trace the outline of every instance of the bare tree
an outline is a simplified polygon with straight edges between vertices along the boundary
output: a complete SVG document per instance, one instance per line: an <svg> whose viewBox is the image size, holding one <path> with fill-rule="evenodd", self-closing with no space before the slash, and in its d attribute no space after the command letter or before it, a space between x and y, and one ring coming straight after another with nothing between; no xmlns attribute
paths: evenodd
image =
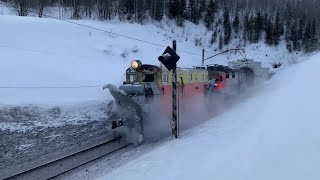
<svg viewBox="0 0 320 180"><path fill-rule="evenodd" d="M71 1L72 5L71 3L72 9L72 18L75 19L80 19L81 17L81 10L82 4L84 0L73 0Z"/></svg>
<svg viewBox="0 0 320 180"><path fill-rule="evenodd" d="M101 19L106 19L111 20L112 12L113 8L112 10L112 4L113 6L112 0L98 0L97 9L98 7L98 18Z"/></svg>
<svg viewBox="0 0 320 180"><path fill-rule="evenodd" d="M17 12L18 16L27 16L30 11L30 8L31 0L13 0L12 5L15 11Z"/></svg>
<svg viewBox="0 0 320 180"><path fill-rule="evenodd" d="M44 12L47 6L49 5L50 1L48 0L35 0L34 4L34 8L36 9L38 16L38 17L42 17L44 14Z"/></svg>
<svg viewBox="0 0 320 180"><path fill-rule="evenodd" d="M84 9L87 17L91 18L92 17L92 13L94 9L94 5L96 4L96 0L85 0L83 3Z"/></svg>

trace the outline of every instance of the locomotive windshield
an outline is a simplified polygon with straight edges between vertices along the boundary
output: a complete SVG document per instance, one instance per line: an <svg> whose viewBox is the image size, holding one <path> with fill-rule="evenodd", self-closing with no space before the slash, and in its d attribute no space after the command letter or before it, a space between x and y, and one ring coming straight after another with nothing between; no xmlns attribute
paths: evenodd
<svg viewBox="0 0 320 180"><path fill-rule="evenodd" d="M138 81L137 76L137 74L129 74L129 83L136 82Z"/></svg>
<svg viewBox="0 0 320 180"><path fill-rule="evenodd" d="M136 72L127 72L126 76L126 80L125 83L128 84L138 82L154 82L155 80L155 75L154 73Z"/></svg>
<svg viewBox="0 0 320 180"><path fill-rule="evenodd" d="M138 73L134 70L130 68L128 68L126 72L126 79L124 83L131 83L138 82Z"/></svg>
<svg viewBox="0 0 320 180"><path fill-rule="evenodd" d="M209 80L214 80L218 79L218 81L220 77L220 73L212 73L214 74L209 74Z"/></svg>
<svg viewBox="0 0 320 180"><path fill-rule="evenodd" d="M143 82L153 82L155 78L154 79L154 74L143 74Z"/></svg>

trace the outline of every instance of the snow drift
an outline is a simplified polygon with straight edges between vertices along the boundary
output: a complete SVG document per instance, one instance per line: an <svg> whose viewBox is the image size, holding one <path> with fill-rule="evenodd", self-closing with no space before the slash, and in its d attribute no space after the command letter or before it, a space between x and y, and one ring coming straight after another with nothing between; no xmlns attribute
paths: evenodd
<svg viewBox="0 0 320 180"><path fill-rule="evenodd" d="M320 53L307 61L285 69L274 77L262 87L260 92L242 102L230 111L194 129L183 134L182 138L168 142L151 152L139 158L134 160L106 175L100 179L187 179L260 179L302 179L315 180L320 178L318 167L320 160L320 134L318 130L320 113L318 109L320 105L320 86L315 77L318 72Z"/></svg>
<svg viewBox="0 0 320 180"><path fill-rule="evenodd" d="M105 31L97 30L53 19L43 18L0 15L0 23L2 24L0 38L0 57L0 104L18 105L25 104L52 104L56 105L82 103L90 101L106 101L112 99L111 95L102 90L103 85L108 84L120 85L123 80L125 71L130 65L131 60L138 59L145 63L159 65L158 56L162 54L167 46L172 46L172 40L177 40L177 52L181 58L177 65L181 67L188 67L200 65L202 48L206 49L206 58L217 53L209 44L210 36L202 25L196 25L186 22L185 27L178 27L171 22L161 22L156 26L152 24L140 25L140 24L111 21L104 22L100 21L80 20L73 22L98 28ZM284 45L276 48L266 46L261 43L249 45L246 49L247 58L263 62L265 67L270 67L273 62L290 60L295 56L286 52ZM230 61L241 59L242 55L231 52L206 61L206 64L216 63L225 65ZM203 46L195 46L195 38L203 37ZM153 43L152 44L125 38L116 34L122 35ZM7 10L0 6L0 10Z"/></svg>

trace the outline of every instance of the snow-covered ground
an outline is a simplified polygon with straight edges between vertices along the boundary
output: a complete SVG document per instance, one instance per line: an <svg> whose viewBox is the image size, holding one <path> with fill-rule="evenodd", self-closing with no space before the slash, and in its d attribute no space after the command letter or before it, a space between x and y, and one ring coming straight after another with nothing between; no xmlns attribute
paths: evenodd
<svg viewBox="0 0 320 180"><path fill-rule="evenodd" d="M204 124L183 134L181 138L164 143L152 151L97 179L128 179L133 180L154 179L217 179L221 180L228 179L267 179L302 179L315 180L320 178L319 166L320 158L320 134L318 129L320 125L319 116L320 97L318 94L320 86L315 78L320 66L320 53L306 61L283 70L264 85L258 93L246 100L238 104L235 108Z"/></svg>
<svg viewBox="0 0 320 180"><path fill-rule="evenodd" d="M125 22L83 20L71 21L105 30L101 31L53 19L44 18L12 16L12 11L0 5L0 22L1 26L0 45L0 131L5 149L0 153L0 157L14 165L13 160L28 162L39 155L38 151L44 154L55 148L60 149L67 146L102 136L106 130L101 128L106 126L104 110L107 104L112 98L108 91L101 90L104 84L122 85L124 72L134 58L146 63L159 64L157 57L162 54L166 46L171 46L173 39L178 41L179 66L189 67L201 64L201 52L203 47L206 51L205 56L208 57L220 52L215 50L217 44L209 46L211 32L206 32L204 26L197 26L187 22L184 28L179 28L169 21L164 21L155 25L150 23L143 25ZM311 61L285 70L266 86L264 92L249 101L244 102L235 109L195 130L183 135L182 139L167 143L148 154L103 177L105 179L136 177L148 179L165 179L187 177L191 179L204 179L234 177L261 177L262 171L266 172L265 177L283 173L294 176L296 174L284 172L293 169L295 173L302 172L306 166L298 167L311 157L313 151L310 140L319 144L317 133L312 134L314 119L306 117L317 114L313 111L317 104L309 104L309 97L315 103L317 96L311 96L317 89L313 79L318 62ZM263 62L264 67L269 67L274 62L284 62L286 67L288 63L299 61L302 55L288 54L284 44L278 47L267 47L262 43L245 46L247 58ZM231 52L206 61L206 64L225 64L229 61L236 60L243 56ZM195 39L201 39L202 46L195 46ZM114 33L148 42L143 42L119 36ZM299 115L306 119L306 123L300 123ZM30 159L25 160L19 156L29 158L25 154L32 153ZM306 176L315 172L310 164L310 173L306 172ZM302 157L302 163L292 163ZM237 46L237 42L232 42L230 48ZM0 162L0 167L7 167L6 163ZM319 160L314 157L309 163ZM300 97L305 94L310 95L305 98ZM291 135L296 143L291 143ZM310 71L302 69L309 67ZM58 135L64 138L54 138ZM62 146L56 146L58 141ZM305 148L298 151L300 146ZM307 156L303 160L302 154Z"/></svg>
<svg viewBox="0 0 320 180"><path fill-rule="evenodd" d="M0 5L0 21L1 25L0 44L0 104L20 105L25 104L54 105L84 103L90 101L106 101L112 98L107 91L102 91L102 86L109 83L120 85L124 78L124 73L131 60L138 59L146 63L159 64L157 57L162 54L166 46L172 46L172 40L177 40L178 54L182 57L178 63L179 66L189 67L201 64L201 56L202 48L206 49L205 58L220 52L214 50L217 44L210 46L209 44L212 32L206 32L204 26L199 26L186 22L184 28L177 27L170 21L164 21L155 25L150 23L143 25L125 22L119 22L115 20L106 22L89 20L79 20L74 22L105 30L105 32L49 18L25 17L12 16L12 11ZM263 62L264 67L270 67L271 63L280 61L285 62L299 57L294 54L288 54L284 46L274 47L267 47L261 43L245 47L247 58ZM231 52L206 61L206 64L218 63L226 65L228 61L237 60L243 56ZM108 32L114 33L153 43L151 44L119 36ZM201 39L202 46L195 46L195 39ZM231 44L229 48L235 48L236 42ZM191 52L191 54L183 51Z"/></svg>

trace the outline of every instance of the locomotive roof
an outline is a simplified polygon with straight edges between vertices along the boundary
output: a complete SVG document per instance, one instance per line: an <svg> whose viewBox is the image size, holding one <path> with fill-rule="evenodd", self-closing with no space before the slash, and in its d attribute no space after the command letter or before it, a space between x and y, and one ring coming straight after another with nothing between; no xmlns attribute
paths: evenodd
<svg viewBox="0 0 320 180"><path fill-rule="evenodd" d="M177 67L177 70L180 71L208 71L204 68L197 68L195 67L191 68L181 67ZM168 69L166 67L162 66L162 71L168 71Z"/></svg>
<svg viewBox="0 0 320 180"><path fill-rule="evenodd" d="M235 72L235 70L228 66L218 65L219 64L215 64L211 65L207 65L207 70L210 71L219 71L227 73L234 72Z"/></svg>
<svg viewBox="0 0 320 180"><path fill-rule="evenodd" d="M228 66L218 65L219 64L214 64L212 65L207 65L207 67L194 66L191 68L177 67L177 70L184 71L218 71L228 73L232 72L236 72L237 70L232 68ZM132 72L136 71L139 72L155 72L164 71L168 71L168 69L164 66L160 66L148 64L143 64L137 69L132 69L131 67L127 69L127 72L131 71Z"/></svg>
<svg viewBox="0 0 320 180"><path fill-rule="evenodd" d="M159 66L147 64L143 64L143 65L139 67L138 71L147 71L156 72L161 70L161 68Z"/></svg>
<svg viewBox="0 0 320 180"><path fill-rule="evenodd" d="M136 69L134 69L131 67L130 66L127 70L127 72L136 72L134 71L139 72L156 72L161 71L161 68L159 66L147 64L142 64L141 66Z"/></svg>

